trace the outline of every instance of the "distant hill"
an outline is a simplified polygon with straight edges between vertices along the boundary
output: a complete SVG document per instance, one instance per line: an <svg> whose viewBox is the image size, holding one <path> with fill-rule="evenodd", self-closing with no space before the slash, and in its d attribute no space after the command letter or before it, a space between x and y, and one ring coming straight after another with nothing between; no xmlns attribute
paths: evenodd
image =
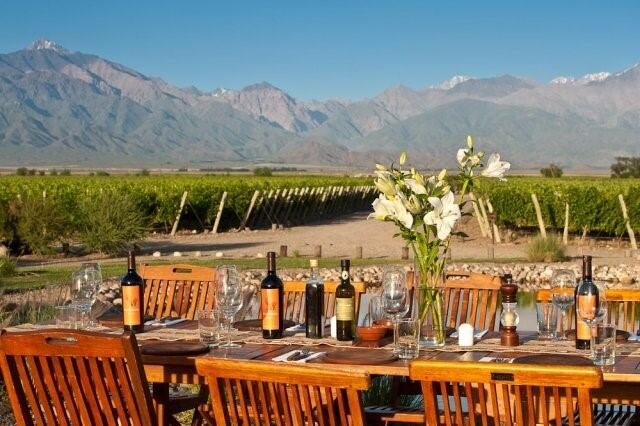
<svg viewBox="0 0 640 426"><path fill-rule="evenodd" d="M236 91L220 88L208 93L195 87L181 88L94 55L72 52L49 40L38 40L25 50L0 55L0 166L77 165L89 166L192 165L265 162L369 167L374 160L394 157L401 149L408 148L413 157L428 166L451 165L452 155L468 133L474 134L485 150L498 150L519 168L539 167L553 161L567 168L594 169L608 167L617 155L640 155L640 68L639 64L617 73L600 72L581 77L559 77L546 84L508 75L491 78L454 77L437 86L417 90L402 86L393 87L372 98L358 101L341 100L301 101L265 81Z"/></svg>

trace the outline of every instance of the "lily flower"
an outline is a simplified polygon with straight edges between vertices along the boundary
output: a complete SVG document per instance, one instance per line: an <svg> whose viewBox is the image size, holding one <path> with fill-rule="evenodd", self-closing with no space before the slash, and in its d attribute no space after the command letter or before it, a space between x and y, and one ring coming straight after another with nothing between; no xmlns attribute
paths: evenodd
<svg viewBox="0 0 640 426"><path fill-rule="evenodd" d="M381 193L390 198L396 195L396 190L395 185L392 180L390 172L386 171L381 171L379 170L375 172L377 177L374 182L375 185Z"/></svg>
<svg viewBox="0 0 640 426"><path fill-rule="evenodd" d="M393 207L395 211L394 219L399 222L410 230L413 225L413 217L411 213L406 209L403 202L400 197L396 197L393 201Z"/></svg>
<svg viewBox="0 0 640 426"><path fill-rule="evenodd" d="M374 212L369 215L367 219L373 218L377 220L384 221L389 217L395 217L395 210L393 202L387 199L384 194L380 194L379 198L375 199L372 204Z"/></svg>
<svg viewBox="0 0 640 426"><path fill-rule="evenodd" d="M457 151L457 153L456 158L459 164L463 167L465 166L468 160L468 158L467 157L470 151L471 150L462 148Z"/></svg>
<svg viewBox="0 0 640 426"><path fill-rule="evenodd" d="M407 179L406 178L405 183L407 186L414 194L423 195L427 193L427 191L424 185L418 182L417 179Z"/></svg>
<svg viewBox="0 0 640 426"><path fill-rule="evenodd" d="M495 153L490 156L486 167L481 173L482 176L496 178L503 181L505 180L504 175L510 168L510 162L500 161L500 154Z"/></svg>
<svg viewBox="0 0 640 426"><path fill-rule="evenodd" d="M457 221L460 219L461 215L459 205L454 202L454 196L451 191L441 198L435 197L429 197L428 200L433 207L433 211L428 212L424 217L424 223L428 225L432 225L436 226L437 235L438 239L444 241L450 234Z"/></svg>

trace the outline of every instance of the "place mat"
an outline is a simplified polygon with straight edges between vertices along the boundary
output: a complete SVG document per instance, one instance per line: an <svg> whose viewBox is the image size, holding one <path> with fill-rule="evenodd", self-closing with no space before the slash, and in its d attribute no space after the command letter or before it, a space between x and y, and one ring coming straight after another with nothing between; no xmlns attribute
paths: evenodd
<svg viewBox="0 0 640 426"><path fill-rule="evenodd" d="M499 353L510 352L553 354L566 354L584 356L588 351L575 348L575 342L571 340L564 341L542 340L538 340L534 338L521 338L520 345L515 347L501 345L499 337L495 338L485 338L471 346L466 346L462 347L457 344L457 340L453 339L447 339L446 343L443 347L431 348L425 348L424 350L431 351L454 352L474 351L493 352ZM640 342L627 342L625 343L617 342L616 347L616 355L640 356Z"/></svg>
<svg viewBox="0 0 640 426"><path fill-rule="evenodd" d="M362 349L360 350L343 350L326 353L320 360L325 363L338 364L361 365L378 365L390 363L398 359L396 355L390 352L367 349Z"/></svg>
<svg viewBox="0 0 640 426"><path fill-rule="evenodd" d="M624 330L618 330L620 329L616 330L616 342L618 343L622 343L628 341L629 337L631 337L630 333ZM570 340L575 340L576 333L574 328L565 332L565 336Z"/></svg>
<svg viewBox="0 0 640 426"><path fill-rule="evenodd" d="M50 329L66 329L65 327L62 327L56 324L39 324L25 323L18 325L14 326L5 328L6 331L11 332L17 332L32 331ZM84 328L85 331L100 332L111 334L118 334L123 333L121 329L117 330L101 325L98 325ZM76 329L69 329L67 330L74 331Z"/></svg>
<svg viewBox="0 0 640 426"><path fill-rule="evenodd" d="M250 319L248 320L244 320L238 321L233 323L234 328L241 331L249 331L262 332L262 319ZM283 328L285 329L296 326L298 324L293 321L285 319L283 322Z"/></svg>
<svg viewBox="0 0 640 426"><path fill-rule="evenodd" d="M140 350L141 354L159 356L181 356L198 355L209 351L209 346L199 343L173 342L155 342L153 343L148 343L141 346Z"/></svg>
<svg viewBox="0 0 640 426"><path fill-rule="evenodd" d="M594 366L593 361L588 358L581 356L549 354L530 354L532 355L517 356L512 363L519 364L549 365L585 366Z"/></svg>

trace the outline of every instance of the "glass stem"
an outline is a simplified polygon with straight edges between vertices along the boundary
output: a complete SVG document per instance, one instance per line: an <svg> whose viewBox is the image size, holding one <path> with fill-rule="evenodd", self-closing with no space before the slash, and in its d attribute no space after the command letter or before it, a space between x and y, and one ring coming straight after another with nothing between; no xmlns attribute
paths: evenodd
<svg viewBox="0 0 640 426"><path fill-rule="evenodd" d="M233 316L230 316L228 320L227 331L227 346L230 346L231 344L231 331Z"/></svg>
<svg viewBox="0 0 640 426"><path fill-rule="evenodd" d="M592 358L594 358L595 350L596 339L597 329L597 325L592 325L591 328L590 348Z"/></svg>

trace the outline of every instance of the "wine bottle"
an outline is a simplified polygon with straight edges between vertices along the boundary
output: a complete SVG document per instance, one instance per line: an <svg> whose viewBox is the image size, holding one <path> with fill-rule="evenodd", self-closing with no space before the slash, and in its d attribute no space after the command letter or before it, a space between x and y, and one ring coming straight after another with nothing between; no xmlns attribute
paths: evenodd
<svg viewBox="0 0 640 426"><path fill-rule="evenodd" d="M135 255L134 251L128 251L128 272L121 280L121 291L123 311L123 322L125 331L130 331L134 333L139 333L144 331L144 282L141 276L136 272Z"/></svg>
<svg viewBox="0 0 640 426"><path fill-rule="evenodd" d="M576 334L575 348L580 349L590 349L591 329L585 322L579 319L577 313L578 309L582 310L589 309L595 309L597 307L599 290L592 280L592 256L583 256L582 279L575 291L575 298L574 311Z"/></svg>
<svg viewBox="0 0 640 426"><path fill-rule="evenodd" d="M318 272L318 261L315 259L310 259L310 275L305 288L305 308L306 330L306 337L311 338L322 338L324 334L325 323L324 312L324 283Z"/></svg>
<svg viewBox="0 0 640 426"><path fill-rule="evenodd" d="M283 283L276 273L276 256L275 252L267 252L267 276L262 280L261 287L262 336L266 339L278 339L283 337Z"/></svg>
<svg viewBox="0 0 640 426"><path fill-rule="evenodd" d="M349 273L350 263L349 259L343 259L341 262L342 273L341 271L341 281L336 290L336 304L335 308L336 316L336 334L337 340L344 341L354 340L355 330L355 290L353 286L350 282L350 277Z"/></svg>

